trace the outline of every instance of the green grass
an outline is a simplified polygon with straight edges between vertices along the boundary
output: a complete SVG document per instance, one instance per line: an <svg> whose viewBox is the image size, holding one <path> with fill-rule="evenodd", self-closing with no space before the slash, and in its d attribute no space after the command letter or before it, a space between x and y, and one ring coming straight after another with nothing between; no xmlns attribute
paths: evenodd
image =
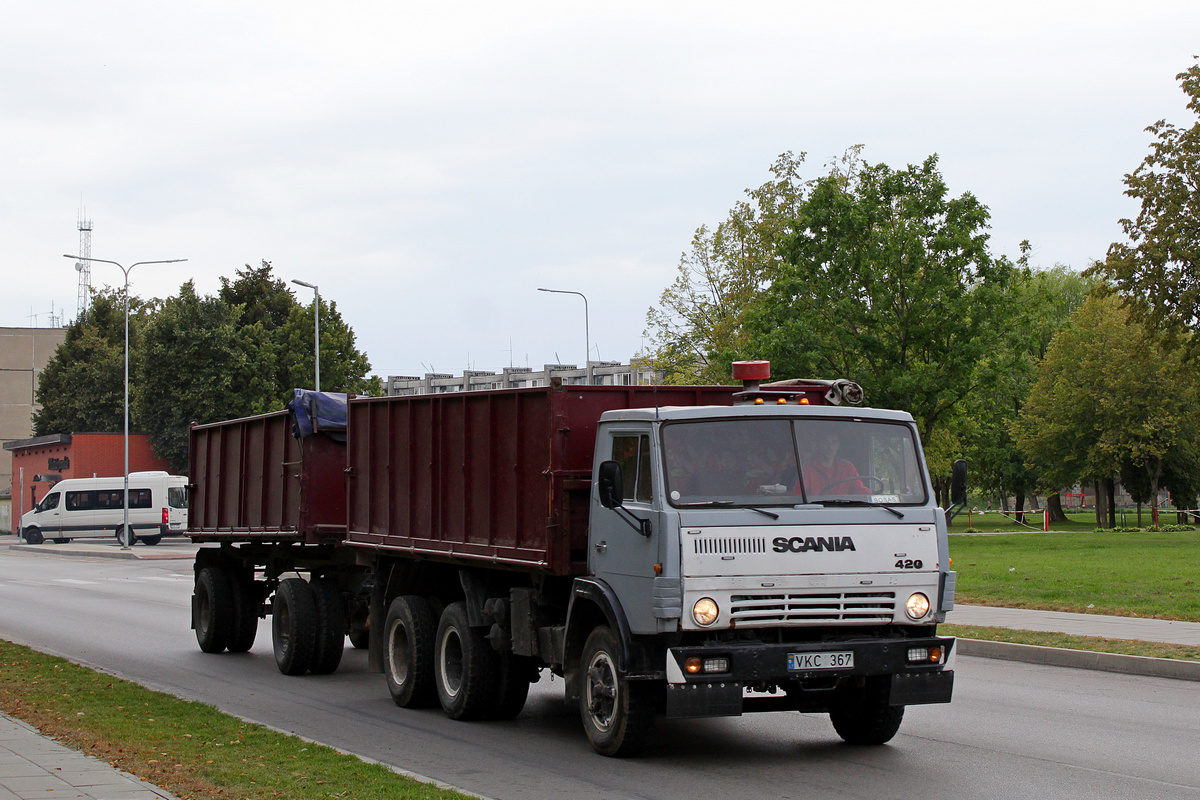
<svg viewBox="0 0 1200 800"><path fill-rule="evenodd" d="M64 742L184 798L327 800L334 798L428 800L466 796L397 775L385 767L230 716L204 704L187 701L0 640L0 708Z"/></svg>
<svg viewBox="0 0 1200 800"><path fill-rule="evenodd" d="M1200 532L1089 532L1054 532L1012 536L953 536L949 545L954 569L958 572L957 599L959 603L1200 621Z"/></svg>
<svg viewBox="0 0 1200 800"><path fill-rule="evenodd" d="M1032 631L980 626L940 625L939 632L957 637L1079 650L1192 661L1200 661L1200 647L1154 642L1079 636L1053 632Z"/></svg>

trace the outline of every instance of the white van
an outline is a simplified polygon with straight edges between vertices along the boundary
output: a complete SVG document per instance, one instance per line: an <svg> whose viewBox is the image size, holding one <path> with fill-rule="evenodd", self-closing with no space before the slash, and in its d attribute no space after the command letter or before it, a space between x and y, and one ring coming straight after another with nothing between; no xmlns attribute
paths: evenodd
<svg viewBox="0 0 1200 800"><path fill-rule="evenodd" d="M36 506L21 517L22 535L27 543L40 545L46 538L62 544L73 538L115 535L121 540L124 515L122 492L124 477L66 479L55 484ZM140 541L147 545L157 545L164 535L184 535L187 529L187 478L160 471L129 473L129 521L134 537L129 543Z"/></svg>

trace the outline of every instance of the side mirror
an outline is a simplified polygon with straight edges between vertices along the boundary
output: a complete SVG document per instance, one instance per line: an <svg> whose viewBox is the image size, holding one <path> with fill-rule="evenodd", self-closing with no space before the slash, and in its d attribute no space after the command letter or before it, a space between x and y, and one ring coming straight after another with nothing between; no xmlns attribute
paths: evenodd
<svg viewBox="0 0 1200 800"><path fill-rule="evenodd" d="M959 459L954 462L952 467L951 490L951 501L953 505L965 505L967 502L967 462L963 459Z"/></svg>
<svg viewBox="0 0 1200 800"><path fill-rule="evenodd" d="M600 463L597 476L598 482L599 500L605 508L614 509L623 506L623 489L624 485L622 467L618 462L610 460Z"/></svg>

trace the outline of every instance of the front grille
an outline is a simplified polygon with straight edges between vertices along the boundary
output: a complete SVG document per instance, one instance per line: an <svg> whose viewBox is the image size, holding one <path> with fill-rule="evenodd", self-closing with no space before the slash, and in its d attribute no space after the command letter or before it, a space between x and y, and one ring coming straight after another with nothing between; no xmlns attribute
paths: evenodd
<svg viewBox="0 0 1200 800"><path fill-rule="evenodd" d="M834 621L891 622L895 607L895 592L825 591L809 593L768 593L740 594L731 596L731 618L735 623L758 622L821 622Z"/></svg>
<svg viewBox="0 0 1200 800"><path fill-rule="evenodd" d="M710 555L714 554L727 555L762 553L766 553L766 539L761 537L714 537L694 540L694 552L698 555Z"/></svg>

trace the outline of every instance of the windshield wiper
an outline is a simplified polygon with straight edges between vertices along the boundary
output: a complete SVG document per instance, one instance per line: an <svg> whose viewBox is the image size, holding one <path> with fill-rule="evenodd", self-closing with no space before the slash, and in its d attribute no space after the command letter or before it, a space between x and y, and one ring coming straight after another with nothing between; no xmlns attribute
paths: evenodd
<svg viewBox="0 0 1200 800"><path fill-rule="evenodd" d="M901 519L905 518L904 514L892 506L880 503L874 503L862 500L842 499L829 499L825 500L809 500L820 505L829 506L833 505L863 507L876 507L884 509Z"/></svg>
<svg viewBox="0 0 1200 800"><path fill-rule="evenodd" d="M675 507L692 508L732 507L736 504L731 500L715 500L709 501L686 503L674 503ZM740 505L739 508L747 508L774 519L778 519L779 515L761 508L749 505Z"/></svg>

